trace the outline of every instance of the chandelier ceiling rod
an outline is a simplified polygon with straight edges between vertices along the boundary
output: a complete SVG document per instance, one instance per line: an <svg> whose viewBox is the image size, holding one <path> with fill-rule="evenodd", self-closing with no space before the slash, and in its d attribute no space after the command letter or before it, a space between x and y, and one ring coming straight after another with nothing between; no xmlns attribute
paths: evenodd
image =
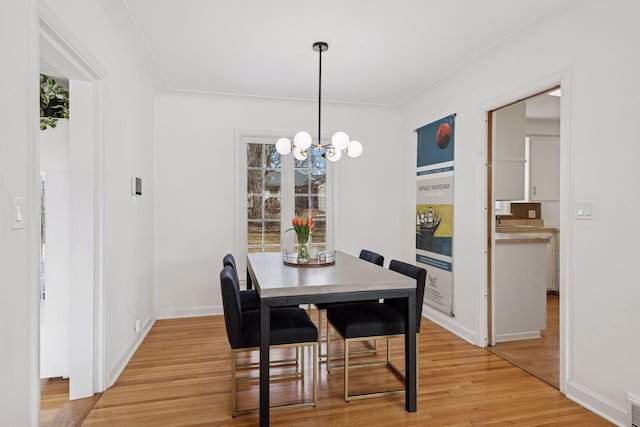
<svg viewBox="0 0 640 427"><path fill-rule="evenodd" d="M319 72L318 101L318 129L317 146L316 144L317 149L322 149L321 138L321 102L322 80L322 52L327 51L328 49L328 44L324 42L315 42L313 45L313 50L319 52Z"/></svg>
<svg viewBox="0 0 640 427"><path fill-rule="evenodd" d="M329 143L323 145L321 141L321 104L322 82L322 53L328 50L328 44L325 42L315 42L313 45L313 50L319 53L318 116L318 127L317 142L313 144L311 135L304 131L298 132L294 137L293 142L287 138L281 138L276 141L276 149L279 154L284 155L293 152L295 158L300 161L305 160L311 152L308 151L312 148L319 152L324 150L322 157L332 161L336 161L340 159L343 152L354 158L360 156L363 150L361 143L355 140L351 141L346 133L342 132L336 132Z"/></svg>

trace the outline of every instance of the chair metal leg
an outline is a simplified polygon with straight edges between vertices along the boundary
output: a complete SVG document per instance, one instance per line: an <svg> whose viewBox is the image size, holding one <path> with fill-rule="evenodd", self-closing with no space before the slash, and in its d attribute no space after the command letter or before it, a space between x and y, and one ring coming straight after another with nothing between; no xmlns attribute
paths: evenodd
<svg viewBox="0 0 640 427"><path fill-rule="evenodd" d="M344 343L344 399L347 403L349 400L349 396L348 392L349 386L349 340L345 340Z"/></svg>
<svg viewBox="0 0 640 427"><path fill-rule="evenodd" d="M330 331L329 326L327 321L327 333L326 354L326 360L327 372L330 373L331 371L331 342Z"/></svg>
<svg viewBox="0 0 640 427"><path fill-rule="evenodd" d="M405 380L405 376L395 364L391 360L391 347L390 342L391 338L400 337L405 335L393 335L395 336L377 337L380 338L385 338L387 342L387 350L386 361L382 362L374 362L351 365L349 359L350 354L349 347L351 341L366 341L368 338L348 339L343 338L344 342L344 398L346 402L353 400L402 394L406 393L404 389L381 392L368 393L356 395L349 395L349 374L351 369L362 368L377 366L387 366L404 384ZM419 356L418 345L416 345L416 359L419 360ZM418 363L416 363L416 385L417 387L418 367ZM330 368L330 353L329 351L327 367ZM420 335L416 334L416 342Z"/></svg>
<svg viewBox="0 0 640 427"><path fill-rule="evenodd" d="M237 414L237 391L236 368L236 352L232 351L231 359L232 367L232 417L235 418Z"/></svg>
<svg viewBox="0 0 640 427"><path fill-rule="evenodd" d="M313 406L316 407L317 403L318 382L319 354L320 347L317 343L313 348Z"/></svg>
<svg viewBox="0 0 640 427"><path fill-rule="evenodd" d="M313 396L311 402L304 402L279 405L270 407L270 410L277 410L289 408L306 407L311 406L315 407L317 403L318 377L318 361L319 347L316 341L311 343L300 343L271 346L271 349L286 348L296 347L297 355L301 357L300 367L302 367L300 376L298 373L298 368L293 376L300 377L304 380L305 359L303 349L309 346L313 348L313 371L312 375L313 381L312 388ZM257 382L260 377L237 377L237 370L238 366L236 358L239 352L253 351L257 348L242 349L232 350L231 360L232 376L232 418L240 414L251 413L257 412L260 408L238 410L237 400L238 382ZM292 374L278 374L270 376L270 378L291 378Z"/></svg>
<svg viewBox="0 0 640 427"><path fill-rule="evenodd" d="M324 337L325 342L328 338L327 334L323 337L321 332L322 330L322 313L327 311L325 310L317 309L318 313L318 325L317 323L318 332L319 355L320 358L326 357L326 354L323 354L321 345L323 341Z"/></svg>

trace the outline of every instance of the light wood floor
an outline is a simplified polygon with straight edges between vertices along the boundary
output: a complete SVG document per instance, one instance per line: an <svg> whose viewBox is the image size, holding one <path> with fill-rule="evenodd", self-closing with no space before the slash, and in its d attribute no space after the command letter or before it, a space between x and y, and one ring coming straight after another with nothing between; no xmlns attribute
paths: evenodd
<svg viewBox="0 0 640 427"><path fill-rule="evenodd" d="M543 380L558 389L559 386L559 295L547 295L547 326L545 330L541 331L542 338L538 339L524 340L500 343L488 348L493 352Z"/></svg>
<svg viewBox="0 0 640 427"><path fill-rule="evenodd" d="M562 396L556 389L484 349L475 347L429 321L424 320L420 339L418 412L409 414L404 410L404 396L373 399L344 403L343 398L343 376L341 372L327 374L323 363L320 370L318 407L277 412L271 414L272 426L395 426L399 425L442 426L514 425L525 426L553 425L560 426L603 426L611 424ZM164 320L157 322L116 383L102 395L82 426L258 426L258 415L247 415L233 419L230 415L230 354L222 316ZM287 400L309 391L309 383L292 387L279 382L271 385L273 400ZM373 373L365 368L352 375L354 387L371 382L392 382L383 367ZM246 405L257 401L257 387L243 394L241 404ZM395 355L402 353L402 341L393 346Z"/></svg>
<svg viewBox="0 0 640 427"><path fill-rule="evenodd" d="M45 379L41 381L40 421L42 426L47 426L55 419L56 415L64 406L68 402L69 388L69 383L68 379L56 378L54 379Z"/></svg>
<svg viewBox="0 0 640 427"><path fill-rule="evenodd" d="M88 398L69 401L69 379L55 378L53 379L45 379L41 381L41 398L40 423L41 427L73 427L80 426L95 404L100 399L101 393Z"/></svg>

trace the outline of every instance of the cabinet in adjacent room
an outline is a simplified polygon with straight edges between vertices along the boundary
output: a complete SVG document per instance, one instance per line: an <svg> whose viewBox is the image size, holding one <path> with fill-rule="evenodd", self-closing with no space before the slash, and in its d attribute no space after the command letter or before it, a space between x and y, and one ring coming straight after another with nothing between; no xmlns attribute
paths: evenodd
<svg viewBox="0 0 640 427"><path fill-rule="evenodd" d="M493 115L493 128L492 139L493 151L495 159L494 166L495 185L494 190L496 200L524 200L525 154L525 138L526 116L525 103L519 103L495 111Z"/></svg>
<svg viewBox="0 0 640 427"><path fill-rule="evenodd" d="M559 137L551 136L531 136L529 140L529 200L534 201L559 201L560 163L560 148Z"/></svg>

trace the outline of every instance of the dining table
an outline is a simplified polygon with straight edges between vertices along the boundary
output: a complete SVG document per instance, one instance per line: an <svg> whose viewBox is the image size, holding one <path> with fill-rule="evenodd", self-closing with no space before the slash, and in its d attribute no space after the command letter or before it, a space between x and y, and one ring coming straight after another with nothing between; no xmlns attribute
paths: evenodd
<svg viewBox="0 0 640 427"><path fill-rule="evenodd" d="M405 407L407 412L417 412L416 345L416 283L415 279L376 265L341 251L335 251L335 263L318 266L309 266L285 264L282 253L247 253L247 287L256 289L260 299L260 347L259 414L261 426L269 426L270 404L270 357L269 353L270 339L270 312L273 307L318 303L346 302L390 298L406 298L405 323Z"/></svg>

